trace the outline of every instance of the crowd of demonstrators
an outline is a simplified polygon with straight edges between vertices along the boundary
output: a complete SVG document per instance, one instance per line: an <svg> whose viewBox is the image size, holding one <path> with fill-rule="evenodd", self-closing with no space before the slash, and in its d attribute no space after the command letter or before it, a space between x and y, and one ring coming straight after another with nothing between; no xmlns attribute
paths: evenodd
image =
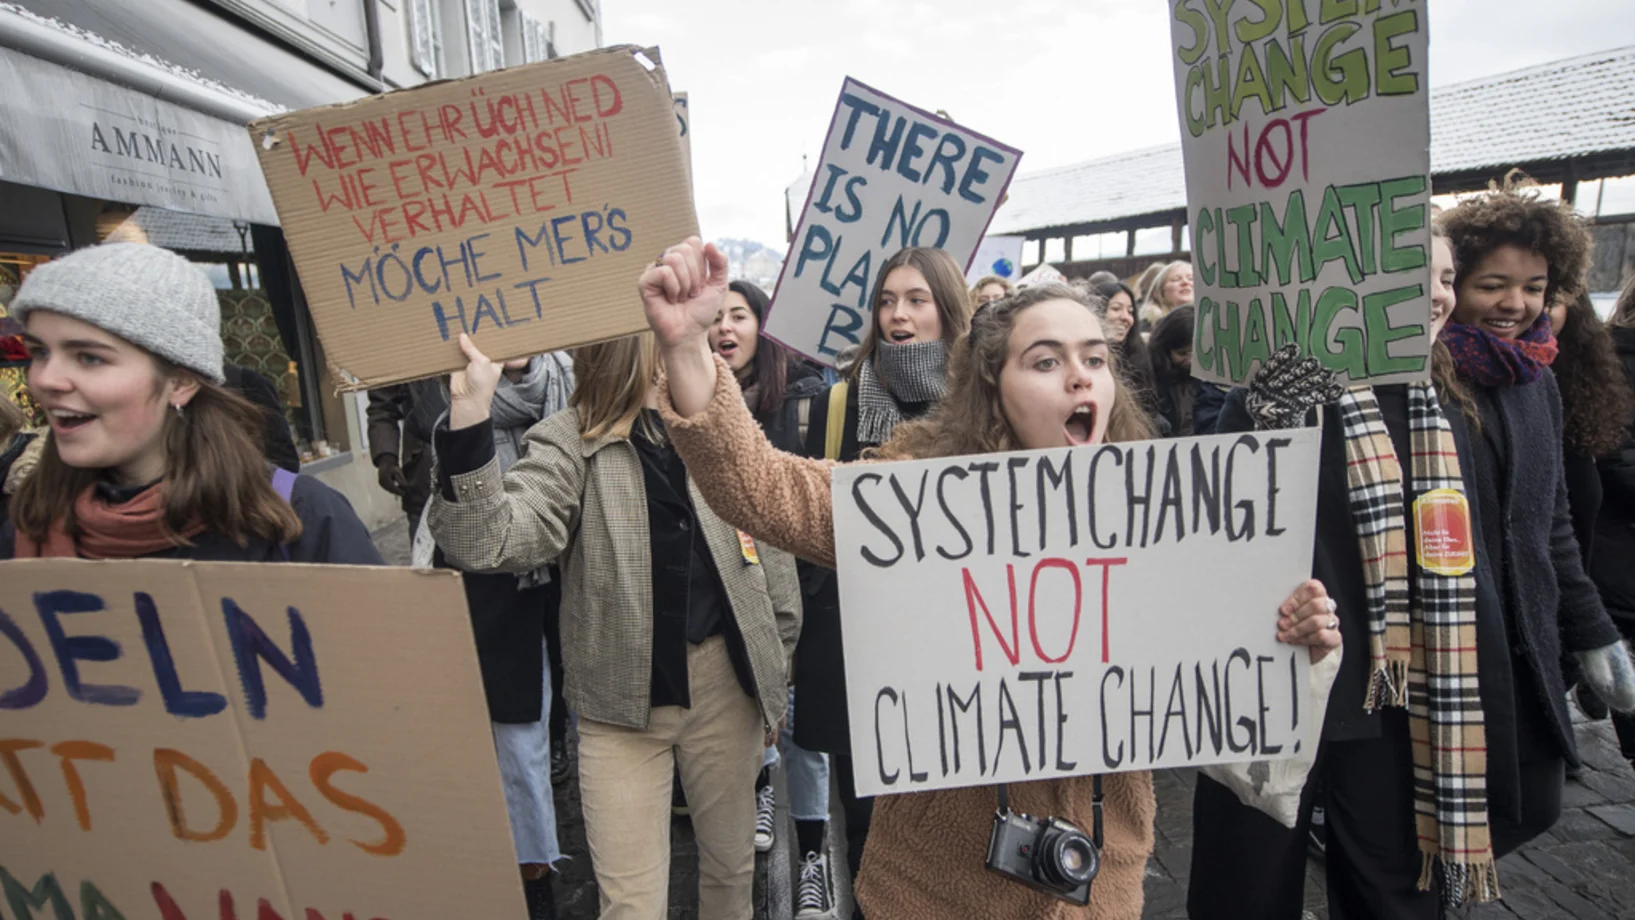
<svg viewBox="0 0 1635 920"><path fill-rule="evenodd" d="M671 806L685 803L698 841L700 916L750 918L756 852L779 845L770 769L783 762L795 831L797 919L833 918L842 871L828 863L831 774L859 917L986 916L1137 918L1156 809L1148 772L1011 784L1015 809L1093 827L1092 801L1103 803L1100 871L1084 909L982 870L999 786L859 798L852 758L829 476L835 465L1318 425L1320 441L1313 575L1274 612L1279 640L1310 647L1313 662L1345 645L1298 814L1289 828L1206 775L1194 792L1188 916L1294 918L1302 914L1308 832L1323 824L1330 917L1439 918L1451 906L1500 896L1497 860L1545 832L1561 815L1565 774L1579 762L1566 701L1573 684L1586 713L1612 712L1623 755L1635 766L1635 667L1623 642L1635 628L1635 279L1603 324L1585 293L1590 237L1569 208L1510 183L1440 214L1431 237L1432 380L1343 387L1317 361L1285 348L1231 392L1190 376L1195 315L1190 264L1154 264L1134 287L1111 275L1018 289L993 276L969 286L948 253L918 246L894 253L874 275L870 334L839 361L837 383L763 333L767 293L725 276L725 257L694 238L671 247L638 281L651 332L574 350L495 363L463 336L464 372L370 393L369 438L380 485L403 501L418 564L460 569L530 920L555 917L556 788L571 777L569 713L577 724L577 782L603 918L659 920L668 912ZM224 360L216 293L203 272L168 250L112 243L76 252L31 271L12 304L29 355L28 386L51 422L47 433L27 430L16 406L0 400L0 556L382 564L369 533L342 496L299 471L288 429L267 381ZM1424 501L1465 514L1469 556L1449 559L1415 541Z"/></svg>
<svg viewBox="0 0 1635 920"><path fill-rule="evenodd" d="M725 295L719 317L709 330L709 347L724 360L740 384L748 409L772 444L789 453L802 451L810 424L812 400L827 390L822 377L761 331L769 300L765 292L747 281L732 281ZM789 811L795 823L799 875L793 899L796 918L831 917L837 895L825 846L830 805L830 760L825 752L805 748L795 736L797 691L791 679L787 708L776 745L769 746L756 785L755 845L758 852L768 852L776 843L775 798L769 770L781 759L784 764L790 800ZM808 585L816 592L822 573L803 561L797 567L802 586L802 607L812 609Z"/></svg>
<svg viewBox="0 0 1635 920"><path fill-rule="evenodd" d="M51 431L30 474L17 484L9 499L10 520L0 534L0 558L75 556L94 559L170 558L215 561L381 564L368 532L344 498L319 481L270 466L263 451L266 421L256 407L224 386L220 309L213 285L201 269L172 252L145 244L121 243L87 248L35 268L18 291L11 310L23 323L30 391L49 416Z"/></svg>
<svg viewBox="0 0 1635 920"><path fill-rule="evenodd" d="M433 435L439 470L428 512L431 531L446 558L465 570L525 573L558 561L562 572L564 694L578 724L578 775L585 829L604 918L662 918L668 905L672 771L679 766L699 847L699 913L709 917L746 918L752 916L754 781L764 747L787 708L786 663L800 630L799 584L792 557L740 535L699 499L652 403L658 367L650 334L577 349L570 407L527 431L521 457L502 474L491 409L504 367L483 357L464 335L460 340L471 364L451 379L449 421Z"/></svg>
<svg viewBox="0 0 1635 920"><path fill-rule="evenodd" d="M1635 559L1635 418L1625 426L1621 443L1597 459L1602 488L1602 499L1594 533L1595 550L1590 562L1590 573L1611 616L1626 639L1635 639L1635 567L1629 563ZM1607 325L1628 386L1635 390L1635 277L1626 284ZM1613 720L1622 755L1635 769L1635 715L1614 712Z"/></svg>
<svg viewBox="0 0 1635 920"><path fill-rule="evenodd" d="M904 424L872 455L879 459L908 459L1139 439L1151 431L1141 411L1120 394L1121 386L1094 310L1083 296L1063 284L1027 289L977 312L967 335L954 342L946 396L923 420ZM677 449L688 459L701 492L737 525L813 561L832 566L835 555L829 480L832 463L782 454L766 440L745 410L733 374L709 352L706 335L726 287L724 256L693 239L674 246L642 277L641 288L650 323L662 345L669 378L659 399ZM863 911L882 917L1002 916L1065 917L1086 912L980 869L985 852L998 788L989 786L894 795L878 801L854 892ZM1136 772L1106 776L1101 869L1091 890L1088 914L1104 918L1139 917L1146 862L1152 848L1154 805L1150 773ZM1084 828L1094 826L1091 806L1101 781L1082 777L1017 784L1009 791L1018 810L1037 815L1058 815ZM1279 637L1314 647L1314 658L1338 644L1327 597L1318 583L1303 584L1280 610ZM1089 424L1071 421L1089 406Z"/></svg>
<svg viewBox="0 0 1635 920"><path fill-rule="evenodd" d="M1330 587L1338 602L1348 653L1330 697L1317 763L1306 785L1303 818L1292 831L1246 808L1224 787L1200 777L1195 796L1190 916L1301 917L1307 826L1314 805L1324 812L1330 916L1435 919L1448 907L1500 896L1496 860L1544 832L1560 816L1565 765L1577 762L1561 661L1571 655L1590 687L1624 711L1635 705L1635 669L1583 566L1568 506L1561 398L1549 366L1558 353L1544 304L1578 298L1588 264L1588 235L1567 208L1511 187L1468 200L1443 215L1432 239L1433 383L1350 387L1323 414L1314 575ZM1286 427L1306 421L1279 395L1301 385L1275 361L1227 400L1217 431ZM1414 546L1413 515L1428 492L1446 503L1451 491L1466 510L1472 548L1465 560L1440 559L1432 546Z"/></svg>
<svg viewBox="0 0 1635 920"><path fill-rule="evenodd" d="M990 302L1002 299L1013 292L1014 287L1010 281L995 275L988 275L980 278L970 289L970 302L973 308L981 306Z"/></svg>

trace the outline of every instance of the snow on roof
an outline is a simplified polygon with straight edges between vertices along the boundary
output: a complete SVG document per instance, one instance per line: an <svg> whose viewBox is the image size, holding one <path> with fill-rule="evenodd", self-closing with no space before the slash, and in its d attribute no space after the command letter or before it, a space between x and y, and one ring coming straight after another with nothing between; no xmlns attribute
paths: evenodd
<svg viewBox="0 0 1635 920"><path fill-rule="evenodd" d="M1635 97L1635 45L1431 89L1432 175L1635 149L1635 116L1629 101ZM989 233L1004 234L1101 222L1185 209L1186 193L1180 144L1168 144L1016 177Z"/></svg>

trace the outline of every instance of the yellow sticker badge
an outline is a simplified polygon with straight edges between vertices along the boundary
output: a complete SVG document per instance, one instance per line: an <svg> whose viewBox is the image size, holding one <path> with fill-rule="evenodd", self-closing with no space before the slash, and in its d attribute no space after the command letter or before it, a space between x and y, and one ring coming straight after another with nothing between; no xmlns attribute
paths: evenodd
<svg viewBox="0 0 1635 920"><path fill-rule="evenodd" d="M742 555L746 564L753 565L761 564L754 539L748 534L739 529L738 534Z"/></svg>
<svg viewBox="0 0 1635 920"><path fill-rule="evenodd" d="M1474 567L1474 552L1468 503L1464 495L1453 489L1439 489L1424 493L1414 502L1417 559L1421 567L1431 573L1447 576L1467 575Z"/></svg>

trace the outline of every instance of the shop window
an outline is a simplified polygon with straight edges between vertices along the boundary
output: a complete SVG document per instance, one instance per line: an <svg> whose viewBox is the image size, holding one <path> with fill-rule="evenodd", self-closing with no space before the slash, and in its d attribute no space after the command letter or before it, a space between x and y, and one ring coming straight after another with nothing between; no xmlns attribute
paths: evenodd
<svg viewBox="0 0 1635 920"><path fill-rule="evenodd" d="M20 338L21 327L9 313L9 307L23 278L37 265L47 261L48 257L0 252L0 398L8 399L20 406L29 418L29 427L43 426L46 421L43 413L28 391L26 381L27 357Z"/></svg>
<svg viewBox="0 0 1635 920"><path fill-rule="evenodd" d="M465 0L465 6L471 68L473 74L498 69L505 66L504 43L498 0Z"/></svg>

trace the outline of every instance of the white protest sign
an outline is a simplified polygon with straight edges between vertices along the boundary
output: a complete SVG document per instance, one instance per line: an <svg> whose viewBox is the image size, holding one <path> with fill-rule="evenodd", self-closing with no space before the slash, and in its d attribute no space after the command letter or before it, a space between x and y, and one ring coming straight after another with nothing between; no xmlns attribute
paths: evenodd
<svg viewBox="0 0 1635 920"><path fill-rule="evenodd" d="M1193 373L1204 380L1240 384L1278 347L1293 341L1348 381L1397 382L1426 379L1429 374L1429 116L1424 5L1326 0L1184 0L1171 4L1175 75L1182 133L1197 304Z"/></svg>
<svg viewBox="0 0 1635 920"><path fill-rule="evenodd" d="M1021 152L848 78L844 84L811 187L770 307L765 328L769 336L828 366L843 348L860 343L872 324L871 294L878 268L897 251L914 245L945 249L962 267L968 265L1016 169Z"/></svg>
<svg viewBox="0 0 1635 920"><path fill-rule="evenodd" d="M968 283L975 284L980 278L992 275L1014 283L1019 276L1024 238L1020 236L997 235L984 237L979 244L966 273Z"/></svg>
<svg viewBox="0 0 1635 920"><path fill-rule="evenodd" d="M1319 438L1316 428L836 468L832 485L848 698L858 794L867 795L1286 757L1315 744L1322 717L1308 702L1309 651L1276 642L1276 609L1311 572Z"/></svg>

